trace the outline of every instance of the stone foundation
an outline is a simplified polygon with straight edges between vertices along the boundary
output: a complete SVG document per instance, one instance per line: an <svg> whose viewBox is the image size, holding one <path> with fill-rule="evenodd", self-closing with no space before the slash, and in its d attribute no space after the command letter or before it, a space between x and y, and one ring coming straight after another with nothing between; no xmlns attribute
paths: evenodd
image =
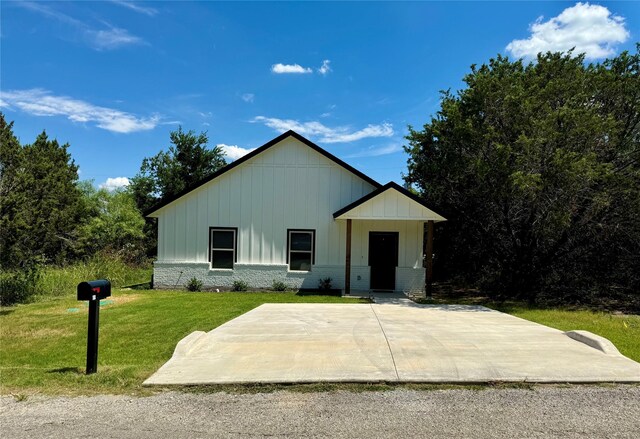
<svg viewBox="0 0 640 439"><path fill-rule="evenodd" d="M154 288L167 289L182 289L190 279L195 278L202 282L205 289L230 289L235 281L242 281L247 283L250 289L270 289L274 281L284 282L290 289L317 289L320 280L328 277L332 279L332 289L344 289L344 266L330 265L323 266L315 265L310 272L294 272L288 271L288 265L261 265L236 263L233 270L217 269L211 269L209 263L178 262L163 262L159 261L154 263ZM409 292L424 291L425 268L397 267L396 272L396 287L398 291ZM370 280L370 266L353 266L351 276L351 290L369 290Z"/></svg>

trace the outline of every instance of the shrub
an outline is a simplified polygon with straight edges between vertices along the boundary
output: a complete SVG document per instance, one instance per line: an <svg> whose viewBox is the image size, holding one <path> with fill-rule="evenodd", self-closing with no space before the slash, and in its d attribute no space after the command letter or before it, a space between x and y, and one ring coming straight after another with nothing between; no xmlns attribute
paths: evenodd
<svg viewBox="0 0 640 439"><path fill-rule="evenodd" d="M23 303L27 302L38 293L38 282L40 278L40 270L36 267L32 267L25 270L8 270L0 272L0 305L5 306L14 305L17 303Z"/></svg>
<svg viewBox="0 0 640 439"><path fill-rule="evenodd" d="M39 293L39 281L41 276L41 272L37 264L21 270L8 270L0 272L0 305L5 306L28 302L34 296Z"/></svg>
<svg viewBox="0 0 640 439"><path fill-rule="evenodd" d="M332 288L332 278L328 277L319 280L318 288L321 290L331 290Z"/></svg>
<svg viewBox="0 0 640 439"><path fill-rule="evenodd" d="M289 288L288 287L284 282L276 280L274 280L272 284L272 290L275 291L285 291Z"/></svg>
<svg viewBox="0 0 640 439"><path fill-rule="evenodd" d="M203 282L194 277L193 277L187 282L186 286L185 284L187 290L193 292L197 292L201 291L203 286Z"/></svg>
<svg viewBox="0 0 640 439"><path fill-rule="evenodd" d="M249 287L247 283L244 281L234 281L232 287L232 291L236 291L240 292L243 291L247 291Z"/></svg>

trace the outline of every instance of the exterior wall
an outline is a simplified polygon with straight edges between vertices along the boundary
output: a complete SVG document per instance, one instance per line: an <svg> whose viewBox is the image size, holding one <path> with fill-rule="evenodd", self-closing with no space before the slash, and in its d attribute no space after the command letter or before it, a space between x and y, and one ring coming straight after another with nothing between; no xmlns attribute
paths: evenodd
<svg viewBox="0 0 640 439"><path fill-rule="evenodd" d="M193 191L158 211L158 259L154 268L154 282L156 286L166 288L181 288L193 277L202 281L207 288L231 287L234 281L242 280L254 288L270 288L274 280L283 281L292 288L317 288L320 278L332 277L333 288L344 288L346 221L333 219L334 212L373 191L375 187L293 138L287 138L232 170ZM403 291L424 284L424 270L422 266L422 245L423 223L419 221L353 220L351 290L369 290L368 235L370 231L399 231L399 264L396 277L396 288ZM289 272L287 264L287 229L315 229L315 263L310 272ZM238 228L237 245L237 260L233 270L211 269L209 261L209 227L234 227Z"/></svg>
<svg viewBox="0 0 640 439"><path fill-rule="evenodd" d="M154 269L154 285L165 288L181 288L192 277L199 278L207 288L230 288L234 281L242 280L254 288L270 288L274 280L282 281L292 288L317 288L319 280L328 277L332 277L332 287L344 289L345 245L346 234L341 234L340 251L340 259L333 264L315 264L310 272L289 272L287 264L256 264L236 263L233 270L210 269L210 262L194 262L156 261ZM424 291L425 270L422 266L423 223L415 221L388 221L370 220L364 221L354 220L352 224L352 255L351 290L370 290L370 267L368 266L369 232L376 231L393 231L399 234L399 258L396 273L396 290L408 292ZM345 221L335 221L339 227L344 228ZM317 235L316 243L325 238Z"/></svg>
<svg viewBox="0 0 640 439"><path fill-rule="evenodd" d="M234 169L224 174L168 205L158 211L158 262L208 262L209 227L238 227L237 264L286 265L287 229L316 229L315 263L319 266L332 265L344 260L344 244L346 229L344 221L333 221L332 213L376 189L373 186L297 140L289 137Z"/></svg>

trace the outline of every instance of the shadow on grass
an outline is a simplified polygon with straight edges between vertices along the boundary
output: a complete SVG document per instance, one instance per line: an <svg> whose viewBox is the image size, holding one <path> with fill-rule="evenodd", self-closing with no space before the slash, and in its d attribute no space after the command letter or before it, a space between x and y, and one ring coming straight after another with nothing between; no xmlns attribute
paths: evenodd
<svg viewBox="0 0 640 439"><path fill-rule="evenodd" d="M51 369L46 372L49 373L54 374L52 373L61 374L72 374L83 375L85 374L84 369L77 367L61 367L63 368Z"/></svg>
<svg viewBox="0 0 640 439"><path fill-rule="evenodd" d="M322 290L312 289L303 289L305 290L300 290L295 294L298 296L329 296L342 297L342 292L338 289Z"/></svg>
<svg viewBox="0 0 640 439"><path fill-rule="evenodd" d="M0 310L0 316L3 316L8 315L14 312L16 310L12 309L2 309L4 310Z"/></svg>
<svg viewBox="0 0 640 439"><path fill-rule="evenodd" d="M511 300L501 300L486 296L480 295L437 295L430 299L417 299L416 302L421 304L451 306L461 305L472 306L482 306L505 313L512 313L524 310L571 309L567 306L560 306L549 304L530 304L525 301Z"/></svg>
<svg viewBox="0 0 640 439"><path fill-rule="evenodd" d="M123 286L122 289L141 290L151 290L151 283L149 282L145 282L143 283L135 284Z"/></svg>

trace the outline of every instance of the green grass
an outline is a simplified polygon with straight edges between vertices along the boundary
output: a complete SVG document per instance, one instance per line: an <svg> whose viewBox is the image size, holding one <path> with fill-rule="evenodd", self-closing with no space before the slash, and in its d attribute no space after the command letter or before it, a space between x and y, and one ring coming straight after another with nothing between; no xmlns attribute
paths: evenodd
<svg viewBox="0 0 640 439"><path fill-rule="evenodd" d="M153 270L151 264L140 267L133 267L125 263L119 258L102 255L98 255L86 261L78 262L65 267L59 267L51 266L43 268L38 285L39 296L36 300L56 296L63 296L71 291L75 291L76 286L82 281L105 278L110 280L112 287L117 288L128 285L150 281Z"/></svg>
<svg viewBox="0 0 640 439"><path fill-rule="evenodd" d="M110 298L113 302L102 307L100 313L99 363L97 374L86 376L84 372L86 357L87 305L68 295L57 299L0 309L0 344L2 351L0 358L0 393L21 395L38 393L53 394L75 394L124 393L144 394L152 392L141 387L142 382L170 358L177 342L188 334L196 330L208 331L264 303L336 303L355 302L359 300L325 296L299 296L292 292L272 293L198 293L155 291L129 291L115 290Z"/></svg>

